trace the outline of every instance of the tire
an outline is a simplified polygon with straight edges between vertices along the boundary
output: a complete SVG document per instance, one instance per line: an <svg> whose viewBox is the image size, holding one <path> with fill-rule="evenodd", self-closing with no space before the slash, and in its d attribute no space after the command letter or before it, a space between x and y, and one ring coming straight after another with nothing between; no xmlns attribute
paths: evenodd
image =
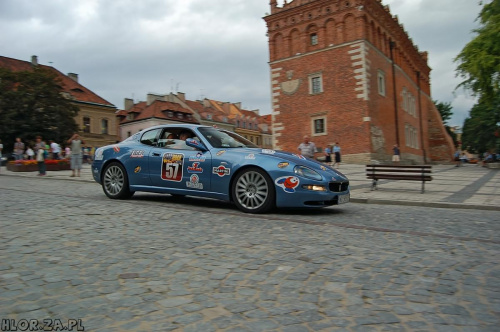
<svg viewBox="0 0 500 332"><path fill-rule="evenodd" d="M133 196L134 192L129 190L129 186L128 177L125 169L121 163L117 162L113 162L106 166L102 179L102 187L104 192L109 198L116 199L127 199Z"/></svg>
<svg viewBox="0 0 500 332"><path fill-rule="evenodd" d="M265 213L272 209L275 205L275 189L272 180L266 172L256 167L248 168L237 174L232 183L231 193L233 201L240 210L246 213Z"/></svg>

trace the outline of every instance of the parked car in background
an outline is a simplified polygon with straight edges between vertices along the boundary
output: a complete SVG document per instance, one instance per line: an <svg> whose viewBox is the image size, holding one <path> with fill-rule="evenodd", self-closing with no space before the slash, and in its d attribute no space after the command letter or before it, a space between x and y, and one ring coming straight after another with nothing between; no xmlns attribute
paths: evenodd
<svg viewBox="0 0 500 332"><path fill-rule="evenodd" d="M136 191L163 193L181 196L187 195L219 199L232 202L242 211L252 213L265 213L274 207L317 208L347 203L350 198L348 179L338 171L321 163L297 154L260 148L244 138L232 132L208 126L182 124L157 126L143 130L120 143L103 147L96 150L92 169L94 180L101 184L104 192L109 198L118 199L130 198Z"/></svg>

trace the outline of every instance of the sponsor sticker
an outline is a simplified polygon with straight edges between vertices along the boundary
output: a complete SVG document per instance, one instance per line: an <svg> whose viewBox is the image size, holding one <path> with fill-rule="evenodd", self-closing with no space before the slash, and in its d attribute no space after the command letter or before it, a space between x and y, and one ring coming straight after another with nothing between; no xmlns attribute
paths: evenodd
<svg viewBox="0 0 500 332"><path fill-rule="evenodd" d="M134 173L139 173L141 171L141 167L140 166L137 166L136 168L135 166Z"/></svg>
<svg viewBox="0 0 500 332"><path fill-rule="evenodd" d="M275 184L282 188L286 193L295 193L295 188L299 185L300 181L298 177L292 176L286 176L278 178L275 180Z"/></svg>
<svg viewBox="0 0 500 332"><path fill-rule="evenodd" d="M252 153L250 154L246 156L245 155L245 159L251 159L251 160L255 159L255 155Z"/></svg>
<svg viewBox="0 0 500 332"><path fill-rule="evenodd" d="M221 165L217 167L213 167L213 174L217 174L220 177L227 176L225 175L230 175L230 169L225 167L224 165Z"/></svg>
<svg viewBox="0 0 500 332"><path fill-rule="evenodd" d="M219 156L220 156L226 152L226 150L221 150L217 152L216 155Z"/></svg>
<svg viewBox="0 0 500 332"><path fill-rule="evenodd" d="M272 155L276 153L276 151L275 150L267 149L262 149L261 153L262 152L264 154L270 154Z"/></svg>
<svg viewBox="0 0 500 332"><path fill-rule="evenodd" d="M186 186L189 188L196 189L203 189L203 183L201 183L200 184L198 175L195 174L191 175L189 181L186 182Z"/></svg>
<svg viewBox="0 0 500 332"><path fill-rule="evenodd" d="M120 147L118 145L115 145L114 144L113 149L116 153L120 152Z"/></svg>
<svg viewBox="0 0 500 332"><path fill-rule="evenodd" d="M199 165L201 164L198 162L193 162L192 165L187 167L187 172L190 173L203 173L203 167L202 169Z"/></svg>
<svg viewBox="0 0 500 332"><path fill-rule="evenodd" d="M192 156L189 157L189 161L192 162L203 162L207 159L203 156L203 154L202 152L198 152L196 155Z"/></svg>
<svg viewBox="0 0 500 332"><path fill-rule="evenodd" d="M164 153L162 159L161 176L162 180L178 182L182 181L183 171L183 165L184 155L179 153Z"/></svg>
<svg viewBox="0 0 500 332"><path fill-rule="evenodd" d="M133 158L143 158L144 156L144 150L132 150L130 157Z"/></svg>
<svg viewBox="0 0 500 332"><path fill-rule="evenodd" d="M324 171L328 170L327 169L325 166L321 165L320 168Z"/></svg>

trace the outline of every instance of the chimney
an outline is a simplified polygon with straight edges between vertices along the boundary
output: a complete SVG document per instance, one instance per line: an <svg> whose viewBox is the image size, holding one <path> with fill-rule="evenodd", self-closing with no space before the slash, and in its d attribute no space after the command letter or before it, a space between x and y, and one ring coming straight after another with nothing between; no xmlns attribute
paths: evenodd
<svg viewBox="0 0 500 332"><path fill-rule="evenodd" d="M209 100L205 98L203 101L203 106L206 107L211 107L211 105L210 100Z"/></svg>
<svg viewBox="0 0 500 332"><path fill-rule="evenodd" d="M78 83L78 74L74 73L68 73L67 76L73 80Z"/></svg>
<svg viewBox="0 0 500 332"><path fill-rule="evenodd" d="M134 104L134 103L133 99L127 98L125 98L124 101L124 108L127 112L128 111L133 108Z"/></svg>
<svg viewBox="0 0 500 332"><path fill-rule="evenodd" d="M36 55L32 55L31 60L31 64L34 66L38 66L38 60Z"/></svg>
<svg viewBox="0 0 500 332"><path fill-rule="evenodd" d="M227 114L231 113L230 112L230 104L229 102L226 102L222 103L222 110Z"/></svg>
<svg viewBox="0 0 500 332"><path fill-rule="evenodd" d="M154 102L158 100L161 101L165 101L165 96L161 95L154 94L152 93L148 93L147 96L147 106L151 105Z"/></svg>
<svg viewBox="0 0 500 332"><path fill-rule="evenodd" d="M184 102L186 101L185 98L185 93L179 92L177 92L177 96L180 100Z"/></svg>

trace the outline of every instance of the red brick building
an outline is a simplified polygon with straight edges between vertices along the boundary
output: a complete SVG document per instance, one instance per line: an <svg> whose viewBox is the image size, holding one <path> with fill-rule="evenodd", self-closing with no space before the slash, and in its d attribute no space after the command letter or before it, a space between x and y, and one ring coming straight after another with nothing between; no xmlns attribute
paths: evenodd
<svg viewBox="0 0 500 332"><path fill-rule="evenodd" d="M271 14L264 17L268 31L272 88L274 148L295 152L304 135L310 135L313 142L321 149L334 142L340 143L344 160L354 162L386 161L391 159L393 144L399 144L403 160L419 163L434 161L450 161L453 151L453 144L442 123L439 113L432 102L430 84L430 68L427 63L427 53L419 51L407 34L398 20L380 0L302 0L286 1L280 8L275 0L270 0Z"/></svg>

